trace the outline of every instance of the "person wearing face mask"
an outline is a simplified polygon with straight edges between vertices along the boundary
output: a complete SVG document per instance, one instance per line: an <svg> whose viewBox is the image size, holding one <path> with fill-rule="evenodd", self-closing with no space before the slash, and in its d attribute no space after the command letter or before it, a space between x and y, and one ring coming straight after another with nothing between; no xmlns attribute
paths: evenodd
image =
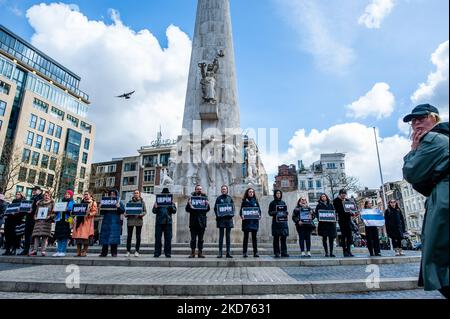
<svg viewBox="0 0 450 319"><path fill-rule="evenodd" d="M449 123L441 123L438 109L430 104L423 104L415 107L412 112L402 120L406 123L410 123L412 130L412 140L411 151L404 157L403 174L405 180L409 182L416 191L427 197L425 215L422 230L422 260L419 278L419 286L423 286L426 291L439 290L447 299L449 294L449 171Z"/></svg>
<svg viewBox="0 0 450 319"><path fill-rule="evenodd" d="M296 226L297 231L299 236L299 243L301 251L301 257L311 257L311 233L316 228L313 221L315 217L313 211L309 206L305 197L301 197L298 202L297 206L294 210L292 218ZM302 220L302 214L306 214L305 213L309 214L308 219ZM306 255L305 252L305 242L306 244Z"/></svg>
<svg viewBox="0 0 450 319"><path fill-rule="evenodd" d="M90 192L86 191L83 196L81 203L87 205L86 216L76 216L73 225L72 239L73 238L77 246L77 257L86 257L89 246L89 239L94 236L94 220L97 213L97 204L92 198Z"/></svg>
<svg viewBox="0 0 450 319"><path fill-rule="evenodd" d="M207 225L207 214L210 210L210 206L208 202L208 198L206 194L202 192L202 185L195 185L195 191L189 199L185 208L186 212L190 214L189 226L191 234L191 240L190 244L191 250L191 254L188 258L195 258L195 253L198 239L198 258L206 258L203 254L203 239L204 235ZM206 199L206 208L194 208L191 201L192 197L202 197Z"/></svg>
<svg viewBox="0 0 450 319"><path fill-rule="evenodd" d="M261 211L259 203L256 197L255 190L252 188L248 188L245 193L241 205L240 212L240 216L242 220L242 231L244 232L243 247L243 257L246 258L248 257L247 253L248 245L249 234L252 233L252 242L254 257L259 259L257 244L257 233L259 229L259 221L261 217ZM258 219L246 219L243 213L243 208L253 208L258 209L259 217Z"/></svg>
<svg viewBox="0 0 450 319"><path fill-rule="evenodd" d="M322 237L322 240L325 253L325 257L333 257L331 258L337 257L333 254L334 244L335 238L337 237L337 233L336 222L331 222L319 221L318 228L318 235ZM335 209L329 198L327 194L321 194L317 205L315 211L316 216L319 216L319 210L325 210L334 211Z"/></svg>
<svg viewBox="0 0 450 319"><path fill-rule="evenodd" d="M74 194L72 190L66 190L64 197L62 201L67 203L66 211L62 212L56 212L55 235L57 242L57 252L52 256L57 257L64 257L66 254L68 241L70 237L71 232L69 219L71 214L71 212L75 203L73 199L73 194Z"/></svg>
<svg viewBox="0 0 450 319"><path fill-rule="evenodd" d="M132 199L128 202L133 203L138 203L142 204L143 209L141 215L130 215L124 214L127 219L127 251L126 255L128 258L131 254L131 248L133 233L133 229L136 228L136 240L135 253L135 257L139 257L139 253L141 241L141 233L143 225L143 219L147 212L145 203L141 196L140 190L135 190Z"/></svg>
<svg viewBox="0 0 450 319"><path fill-rule="evenodd" d="M223 244L224 234L226 230L226 258L233 258L231 255L231 231L234 226L233 221L233 216L218 216L218 205L223 204L229 204L233 206L233 212L234 210L234 203L232 197L228 195L228 188L225 184L221 188L221 195L216 200L214 208L215 214L216 214L217 228L219 228L219 253L218 258L223 258Z"/></svg>
<svg viewBox="0 0 450 319"><path fill-rule="evenodd" d="M275 258L284 257L289 257L287 250L287 238L289 234L288 222L278 220L278 216L281 214L277 210L277 206L286 206L286 203L282 199L282 192L279 190L274 190L274 200L270 203L269 208L269 214L272 218L272 227L273 245ZM286 215L287 217L287 210Z"/></svg>

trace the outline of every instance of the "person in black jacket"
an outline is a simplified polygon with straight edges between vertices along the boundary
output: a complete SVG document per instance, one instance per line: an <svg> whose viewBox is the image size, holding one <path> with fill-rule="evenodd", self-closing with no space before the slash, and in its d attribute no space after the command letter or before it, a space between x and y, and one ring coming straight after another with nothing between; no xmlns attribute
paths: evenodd
<svg viewBox="0 0 450 319"><path fill-rule="evenodd" d="M257 244L257 233L259 229L259 221L261 217L261 213L260 206L255 194L255 190L252 188L248 188L245 193L241 205L240 212L240 216L242 220L242 231L244 232L243 247L243 257L246 258L248 257L247 253L248 245L249 233L253 234L252 235L252 242L254 257L257 258L259 257L258 253ZM243 214L243 208L258 208L259 215L259 219L245 219L245 216Z"/></svg>
<svg viewBox="0 0 450 319"><path fill-rule="evenodd" d="M16 227L21 224L22 216L18 211L18 213L7 215L5 215L4 234L6 242L5 247L6 251L1 255L7 256L16 255L16 250L20 248L20 236L16 236ZM23 202L24 198L21 192L16 192L15 198L11 203L18 203ZM5 208L6 211L6 207Z"/></svg>
<svg viewBox="0 0 450 319"><path fill-rule="evenodd" d="M281 257L289 257L287 250L287 238L289 235L288 221L279 221L278 218L283 215L287 217L288 213L287 211L283 213L277 211L277 206L286 206L286 203L282 199L282 192L279 190L274 190L274 200L270 203L269 208L269 215L272 216L272 227L273 245L275 258L279 258L281 252ZM280 240L281 242L281 250L280 247Z"/></svg>
<svg viewBox="0 0 450 319"><path fill-rule="evenodd" d="M367 245L370 255L371 256L381 256L381 252L379 235L378 228L377 226L365 226L366 237ZM372 209L372 203L369 201L365 201L364 205L364 209Z"/></svg>
<svg viewBox="0 0 450 319"><path fill-rule="evenodd" d="M225 231L226 229L226 258L233 258L231 255L231 231L234 226L233 221L233 216L229 215L225 216L220 216L219 218L218 211L218 205L223 204L231 204L233 208L233 214L235 210L234 203L232 197L228 195L228 186L224 185L221 188L222 195L217 198L215 203L214 210L216 215L217 227L219 230L219 253L218 258L223 258L223 240Z"/></svg>
<svg viewBox="0 0 450 319"><path fill-rule="evenodd" d="M315 217L313 211L308 205L306 197L301 197L298 202L297 206L294 210L292 218L296 226L297 231L299 236L299 243L301 251L301 258L306 257L311 258L311 233L316 228L313 221ZM306 212L309 216L308 220L301 220L302 212ZM305 242L306 244L306 255L305 252Z"/></svg>
<svg viewBox="0 0 450 319"><path fill-rule="evenodd" d="M341 242L340 244L343 250L344 257L355 257L351 252L351 246L353 242L352 226L352 222L351 218L353 213L345 212L344 207L344 203L346 200L347 193L344 189L340 189L338 197L334 199L333 204L336 211L341 232Z"/></svg>
<svg viewBox="0 0 450 319"><path fill-rule="evenodd" d="M393 247L397 256L403 255L401 242L403 238L406 231L405 223L403 215L396 200L390 200L388 207L385 211L384 216L385 217L386 229L388 235L392 240Z"/></svg>
<svg viewBox="0 0 450 319"><path fill-rule="evenodd" d="M190 246L191 248L191 254L188 258L195 258L196 242L198 237L198 258L205 258L202 252L203 250L203 239L204 235L207 225L207 214L210 210L210 206L208 202L208 196L202 192L202 186L198 185L195 187L195 191L189 199L185 209L190 215L189 228L190 226L191 238ZM191 197L204 197L206 200L206 205L207 205L205 209L195 209L192 205Z"/></svg>
<svg viewBox="0 0 450 319"><path fill-rule="evenodd" d="M27 256L29 253L30 246L31 242L31 238L33 231L35 223L35 221L34 217L37 212L37 202L38 202L43 199L43 196L41 188L39 186L35 186L32 191L32 195L31 199L33 203L32 206L32 210L30 213L26 213L25 216L25 231L24 246L23 251L18 255L22 255Z"/></svg>
<svg viewBox="0 0 450 319"><path fill-rule="evenodd" d="M325 257L333 257L331 258L337 257L333 253L334 241L337 236L336 222L331 222L319 221L318 230L318 235L322 237L323 245L325 252ZM319 216L319 210L335 210L334 206L331 203L329 198L326 194L322 194L320 197L317 205L315 211L316 216Z"/></svg>
<svg viewBox="0 0 450 319"><path fill-rule="evenodd" d="M171 258L171 251L172 229L172 215L176 214L177 208L173 202L171 206L159 206L155 202L152 212L156 214L155 229L155 242L154 257L157 258L161 255L162 245L162 237L164 233L164 253L167 258ZM169 188L164 188L161 194L170 194Z"/></svg>

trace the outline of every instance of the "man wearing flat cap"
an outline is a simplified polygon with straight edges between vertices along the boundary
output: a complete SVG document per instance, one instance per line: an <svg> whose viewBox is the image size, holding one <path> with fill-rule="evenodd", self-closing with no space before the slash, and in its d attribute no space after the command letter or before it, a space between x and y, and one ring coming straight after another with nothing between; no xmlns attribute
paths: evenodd
<svg viewBox="0 0 450 319"><path fill-rule="evenodd" d="M425 215L422 230L422 260L419 278L419 286L423 286L426 291L439 290L447 299L449 290L449 170L449 123L441 123L438 109L430 104L416 106L411 113L404 118L404 123L410 123L412 128L412 142L411 151L404 157L403 176L411 184L415 190L427 197Z"/></svg>

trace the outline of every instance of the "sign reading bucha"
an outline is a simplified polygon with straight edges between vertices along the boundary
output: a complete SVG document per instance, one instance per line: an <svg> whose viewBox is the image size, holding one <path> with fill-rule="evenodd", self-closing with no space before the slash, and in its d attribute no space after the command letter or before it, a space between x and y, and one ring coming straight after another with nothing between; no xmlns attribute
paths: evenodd
<svg viewBox="0 0 450 319"><path fill-rule="evenodd" d="M385 221L384 216L381 210L377 209L362 209L361 212L361 218L366 226L370 227L373 226L378 227L382 227L385 225Z"/></svg>
<svg viewBox="0 0 450 319"><path fill-rule="evenodd" d="M319 221L324 222L336 222L336 212L333 210L320 210L318 211L319 217Z"/></svg>
<svg viewBox="0 0 450 319"><path fill-rule="evenodd" d="M100 209L100 213L103 214L111 212L116 210L117 208L118 199L115 197L103 197L101 200Z"/></svg>
<svg viewBox="0 0 450 319"><path fill-rule="evenodd" d="M32 211L33 201L22 201L20 204L20 208L19 212L24 213L30 213Z"/></svg>
<svg viewBox="0 0 450 319"><path fill-rule="evenodd" d="M137 203L127 203L126 206L125 213L128 215L142 215L143 211L143 207L142 203Z"/></svg>
<svg viewBox="0 0 450 319"><path fill-rule="evenodd" d="M173 195L171 194L159 194L161 195L156 195L156 202L158 206L172 206L173 204Z"/></svg>
<svg viewBox="0 0 450 319"><path fill-rule="evenodd" d="M276 222L286 222L288 221L288 217L287 206L285 205L277 205L276 208L276 214L277 212L276 218Z"/></svg>
<svg viewBox="0 0 450 319"><path fill-rule="evenodd" d="M21 203L12 203L8 205L5 212L5 215L10 215L15 214L20 212L20 207Z"/></svg>
<svg viewBox="0 0 450 319"><path fill-rule="evenodd" d="M242 215L244 219L260 219L259 207L243 207L242 210Z"/></svg>
<svg viewBox="0 0 450 319"><path fill-rule="evenodd" d="M225 203L223 204L218 204L217 207L217 213L218 217L233 216L235 214L233 205L230 203Z"/></svg>
<svg viewBox="0 0 450 319"><path fill-rule="evenodd" d="M82 203L80 204L74 204L72 212L72 216L85 216L87 212L88 208L88 204L86 203Z"/></svg>
<svg viewBox="0 0 450 319"><path fill-rule="evenodd" d="M203 210L207 209L207 198L202 196L194 196L192 197L191 198L191 204L195 211L196 210Z"/></svg>

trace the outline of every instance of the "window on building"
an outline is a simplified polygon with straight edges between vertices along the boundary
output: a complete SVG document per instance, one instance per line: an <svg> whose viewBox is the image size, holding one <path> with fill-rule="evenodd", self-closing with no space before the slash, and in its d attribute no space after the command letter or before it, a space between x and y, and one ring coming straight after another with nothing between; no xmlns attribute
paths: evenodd
<svg viewBox="0 0 450 319"><path fill-rule="evenodd" d="M1 99L0 102L0 116L4 116L6 111L6 102L2 101Z"/></svg>
<svg viewBox="0 0 450 319"><path fill-rule="evenodd" d="M27 136L25 141L26 145L32 146L33 144L34 137L34 133L29 131L28 130Z"/></svg>
<svg viewBox="0 0 450 319"><path fill-rule="evenodd" d="M50 158L49 169L54 171L56 169L57 159L54 157L52 157Z"/></svg>
<svg viewBox="0 0 450 319"><path fill-rule="evenodd" d="M9 95L10 89L10 85L2 81L0 81L0 93L2 93L6 95Z"/></svg>
<svg viewBox="0 0 450 319"><path fill-rule="evenodd" d="M111 187L115 186L115 177L108 177L106 180L106 185L107 187Z"/></svg>
<svg viewBox="0 0 450 319"><path fill-rule="evenodd" d="M28 175L27 182L31 184L34 184L36 180L37 171L33 169L30 169L28 173Z"/></svg>
<svg viewBox="0 0 450 319"><path fill-rule="evenodd" d="M51 139L47 138L46 139L44 149L46 152L50 152L51 151L52 141Z"/></svg>
<svg viewBox="0 0 450 319"><path fill-rule="evenodd" d="M103 178L99 178L95 180L95 187L98 188L103 187L104 183L104 179ZM109 187L108 185L105 186Z"/></svg>
<svg viewBox="0 0 450 319"><path fill-rule="evenodd" d="M314 188L313 181L312 180L308 180L308 189L313 189Z"/></svg>
<svg viewBox="0 0 450 319"><path fill-rule="evenodd" d="M123 181L123 185L125 186L129 186L136 185L137 178L134 176L130 176L128 177L124 177Z"/></svg>
<svg viewBox="0 0 450 319"><path fill-rule="evenodd" d="M60 143L56 141L53 141L53 153L57 154L59 153Z"/></svg>
<svg viewBox="0 0 450 319"><path fill-rule="evenodd" d="M41 118L39 122L38 130L42 132L46 131L45 130L46 122L46 120Z"/></svg>
<svg viewBox="0 0 450 319"><path fill-rule="evenodd" d="M0 121L0 132L1 130L3 125L3 121L1 119Z"/></svg>
<svg viewBox="0 0 450 319"><path fill-rule="evenodd" d="M37 134L36 136L35 147L39 149L41 149L43 141L43 137L42 136Z"/></svg>
<svg viewBox="0 0 450 319"><path fill-rule="evenodd" d="M78 119L74 117L69 114L68 113L66 117L70 124L71 123L73 126L78 127L79 123L79 120Z"/></svg>
<svg viewBox="0 0 450 319"><path fill-rule="evenodd" d="M143 163L144 167L155 167L157 165L158 161L158 156L156 155L148 155L143 157Z"/></svg>
<svg viewBox="0 0 450 319"><path fill-rule="evenodd" d="M36 98L35 98L33 102L33 107L37 109L46 113L47 113L49 108L49 104L46 103Z"/></svg>
<svg viewBox="0 0 450 319"><path fill-rule="evenodd" d="M149 171L144 171L144 182L149 183L150 183L154 182L155 178L155 171L153 170L147 170Z"/></svg>
<svg viewBox="0 0 450 319"><path fill-rule="evenodd" d="M89 150L90 146L90 140L89 138L85 138L84 143L84 148L85 150Z"/></svg>
<svg viewBox="0 0 450 319"><path fill-rule="evenodd" d="M36 115L32 114L31 114L29 127L33 129L36 129L38 117Z"/></svg>
<svg viewBox="0 0 450 319"><path fill-rule="evenodd" d="M49 125L47 130L47 134L51 135L52 136L53 136L55 129L55 124L51 122L49 122Z"/></svg>
<svg viewBox="0 0 450 319"><path fill-rule="evenodd" d="M84 183L82 182L78 182L78 192L79 194L83 193L84 189Z"/></svg>
<svg viewBox="0 0 450 319"><path fill-rule="evenodd" d="M300 188L301 190L305 190L306 189L305 185L305 181L301 180L303 181L300 181Z"/></svg>
<svg viewBox="0 0 450 319"><path fill-rule="evenodd" d="M98 166L96 170L96 173L99 174L103 174L105 171L105 166Z"/></svg>
<svg viewBox="0 0 450 319"><path fill-rule="evenodd" d="M316 180L316 188L321 188L322 186L321 180Z"/></svg>
<svg viewBox="0 0 450 319"><path fill-rule="evenodd" d="M146 194L153 194L154 192L154 187L152 186L146 186L148 187L143 187L143 192Z"/></svg>
<svg viewBox="0 0 450 319"><path fill-rule="evenodd" d="M62 133L62 127L60 126L56 126L56 130L55 137L59 139L60 137L61 139Z"/></svg>
<svg viewBox="0 0 450 319"><path fill-rule="evenodd" d="M281 186L282 188L286 188L289 187L289 180L281 180Z"/></svg>
<svg viewBox="0 0 450 319"><path fill-rule="evenodd" d="M28 188L27 186L25 196L27 199L31 199L32 195L32 188Z"/></svg>
<svg viewBox="0 0 450 319"><path fill-rule="evenodd" d="M86 175L86 168L84 167L80 167L80 178L84 179Z"/></svg>
<svg viewBox="0 0 450 319"><path fill-rule="evenodd" d="M16 188L16 192L19 192L23 194L24 191L24 187L23 186L17 185Z"/></svg>
<svg viewBox="0 0 450 319"><path fill-rule="evenodd" d="M23 167L20 167L18 176L18 180L21 182L25 182L26 181L27 171L28 171L27 168Z"/></svg>
<svg viewBox="0 0 450 319"><path fill-rule="evenodd" d="M47 178L46 187L50 187L49 188L53 187L54 181L54 175L50 174L48 174Z"/></svg>
<svg viewBox="0 0 450 319"><path fill-rule="evenodd" d="M115 173L117 169L117 165L115 164L113 165L109 165L107 169L107 172L110 173ZM86 154L85 152L84 154Z"/></svg>
<svg viewBox="0 0 450 319"><path fill-rule="evenodd" d="M52 106L50 114L55 117L63 121L64 120L65 112L62 111L57 108Z"/></svg>
<svg viewBox="0 0 450 319"><path fill-rule="evenodd" d="M33 152L32 155L31 161L31 165L37 166L39 163L40 153L36 152Z"/></svg>
<svg viewBox="0 0 450 319"><path fill-rule="evenodd" d="M24 149L22 156L22 162L27 163L29 163L31 154L31 151L28 149Z"/></svg>
<svg viewBox="0 0 450 319"><path fill-rule="evenodd" d="M166 153L168 154L161 154L160 157L160 164L164 166L168 166L169 163L170 153Z"/></svg>
<svg viewBox="0 0 450 319"><path fill-rule="evenodd" d="M82 162L83 164L87 164L88 159L88 155L87 153L83 153L82 158Z"/></svg>
<svg viewBox="0 0 450 319"><path fill-rule="evenodd" d="M336 163L326 163L327 170L328 169L336 169Z"/></svg>
<svg viewBox="0 0 450 319"><path fill-rule="evenodd" d="M42 155L41 163L41 167L44 168L48 168L49 162L49 156L47 155Z"/></svg>
<svg viewBox="0 0 450 319"><path fill-rule="evenodd" d="M137 170L137 164L136 162L134 163L125 163L124 168L125 172L132 172Z"/></svg>
<svg viewBox="0 0 450 319"><path fill-rule="evenodd" d="M40 186L45 186L46 177L46 173L45 172L41 172L39 173L38 184Z"/></svg>

